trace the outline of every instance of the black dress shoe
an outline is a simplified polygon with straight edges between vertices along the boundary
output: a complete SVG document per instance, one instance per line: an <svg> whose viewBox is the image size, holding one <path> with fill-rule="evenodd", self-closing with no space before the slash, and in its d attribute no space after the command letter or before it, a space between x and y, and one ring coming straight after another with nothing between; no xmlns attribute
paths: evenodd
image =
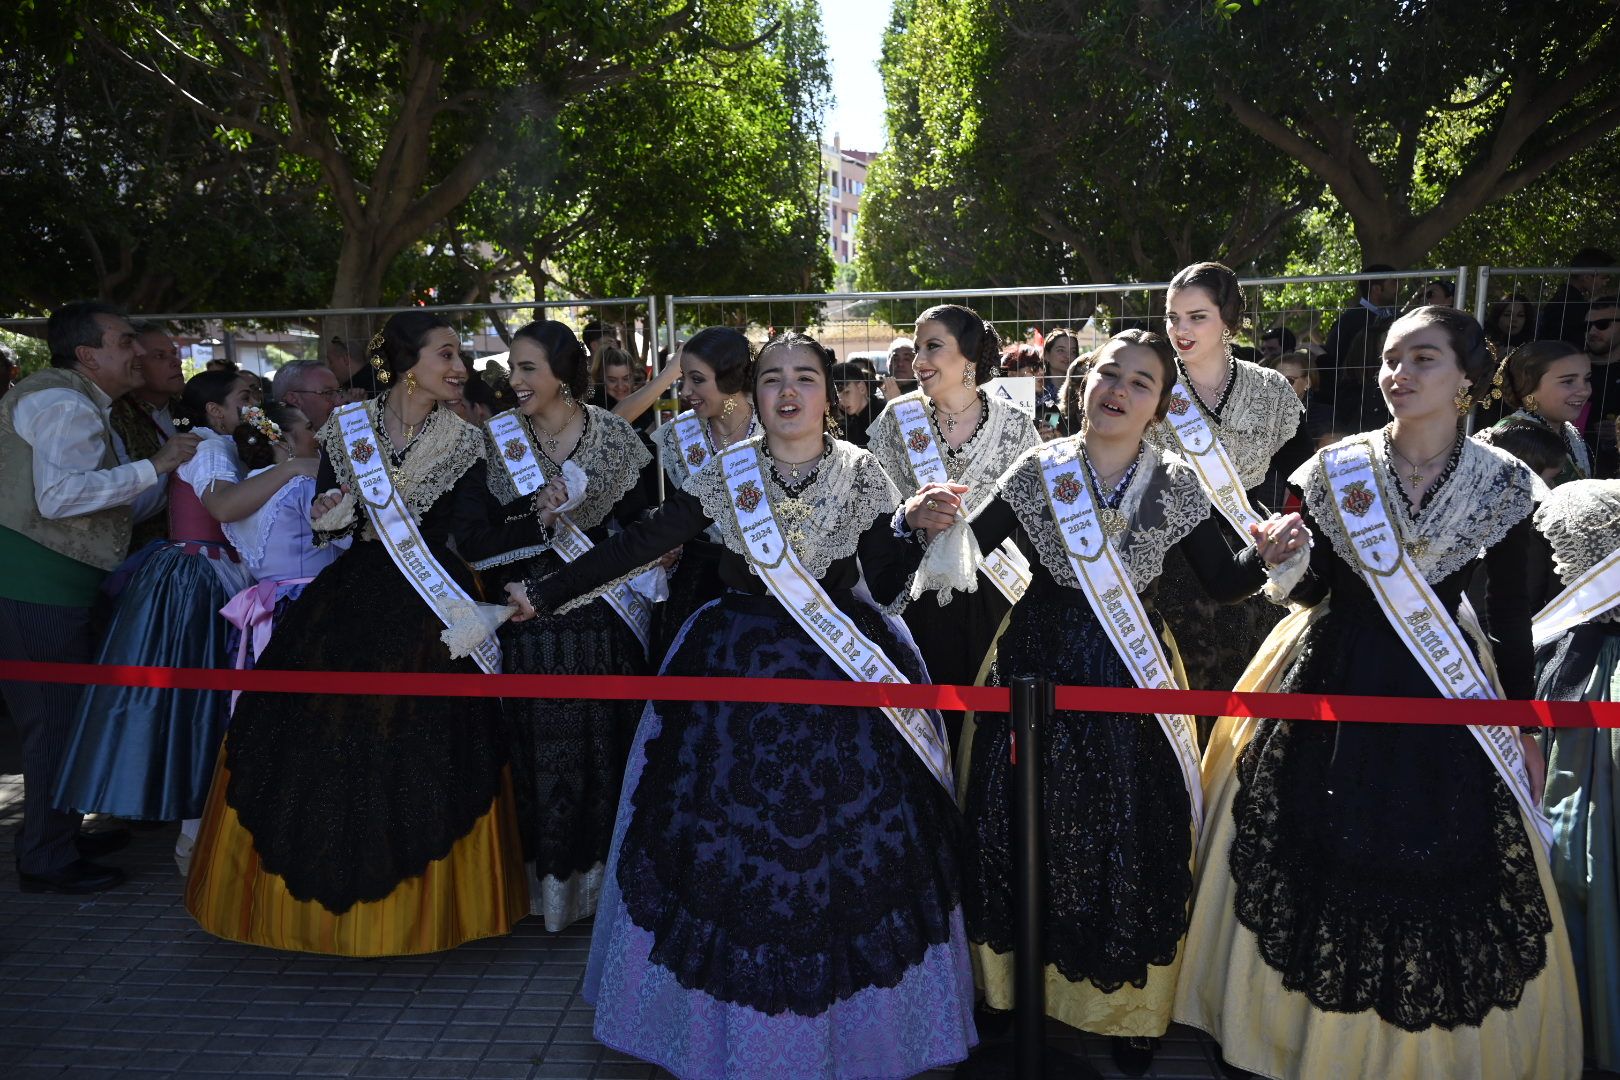
<svg viewBox="0 0 1620 1080"><path fill-rule="evenodd" d="M121 828L89 833L81 833L75 840L75 845L80 856L87 859L94 859L106 856L124 848L131 842L132 836L130 830Z"/></svg>
<svg viewBox="0 0 1620 1080"><path fill-rule="evenodd" d="M1155 1040L1146 1038L1112 1036L1109 1041L1111 1053L1115 1066L1126 1077L1141 1077L1146 1075L1152 1065L1155 1049Z"/></svg>
<svg viewBox="0 0 1620 1080"><path fill-rule="evenodd" d="M19 873L19 886L21 891L29 893L86 894L104 891L122 884L126 879L124 871L79 859L62 868L47 874L35 875Z"/></svg>

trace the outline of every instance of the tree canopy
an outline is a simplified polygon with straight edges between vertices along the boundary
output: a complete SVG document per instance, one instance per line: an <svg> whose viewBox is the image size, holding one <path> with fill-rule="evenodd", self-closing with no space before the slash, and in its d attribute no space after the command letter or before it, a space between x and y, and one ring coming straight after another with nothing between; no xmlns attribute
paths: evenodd
<svg viewBox="0 0 1620 1080"><path fill-rule="evenodd" d="M1159 279L1197 258L1218 258L1256 272L1354 267L1354 262L1562 261L1578 246L1613 241L1612 182L1620 155L1620 16L1612 3L1487 1L1467 5L1378 0L1348 6L1323 0L1237 4L1182 0L897 0L881 63L889 101L890 151L874 167L860 224L861 283L876 288ZM1344 253L1342 233L1353 232L1351 266L1322 259Z"/></svg>
<svg viewBox="0 0 1620 1080"><path fill-rule="evenodd" d="M6 145L0 164L14 214L30 217L32 264L7 267L21 311L37 310L70 295L98 294L134 307L369 305L418 299L427 287L462 300L550 287L634 295L661 288L678 276L691 287L726 288L741 279L817 287L831 271L818 243L816 126L828 82L816 8L809 0L463 0L400 5L371 0L265 0L228 4L207 0L73 0L59 5L21 5L3 24L17 47L5 49Z"/></svg>

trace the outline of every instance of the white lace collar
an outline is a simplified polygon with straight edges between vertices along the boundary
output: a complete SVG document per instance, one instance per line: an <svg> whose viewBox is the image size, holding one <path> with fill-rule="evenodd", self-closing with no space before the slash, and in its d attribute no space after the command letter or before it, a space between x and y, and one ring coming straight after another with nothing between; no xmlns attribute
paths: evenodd
<svg viewBox="0 0 1620 1080"><path fill-rule="evenodd" d="M1145 590L1162 572L1164 557L1169 550L1208 517L1212 507L1193 470L1177 455L1144 443L1142 458L1118 506L1127 519L1124 532L1110 540L1126 567L1138 592ZM1041 460L1041 446L1025 452L998 482L1000 494L1012 509L1035 548L1044 567L1061 586L1079 588L1062 536L1052 515ZM1085 482L1081 437L1076 435L1044 444L1060 463L1073 462Z"/></svg>
<svg viewBox="0 0 1620 1080"><path fill-rule="evenodd" d="M1552 547L1554 568L1562 584L1567 586L1582 574L1620 548L1620 480L1575 480L1554 488L1534 514L1534 523ZM1620 606L1601 615L1599 621L1620 621Z"/></svg>
<svg viewBox="0 0 1620 1080"><path fill-rule="evenodd" d="M729 452L753 452L759 459L767 497L786 536L810 575L823 578L833 561L855 555L861 535L878 519L890 515L902 500L894 485L871 453L841 440L833 440L831 452L823 459L810 485L795 499L778 484L763 449L764 435L736 444ZM699 499L706 515L715 522L724 544L738 555L747 556L722 470L711 463L688 478L683 489Z"/></svg>
<svg viewBox="0 0 1620 1080"><path fill-rule="evenodd" d="M469 424L441 405L430 415L427 426L408 448L400 465L388 464L391 478L413 516L419 521L444 494L448 492L473 464L486 456L486 442L482 430ZM351 491L358 488L344 446L336 412L323 426L317 436L331 463L340 485L347 485ZM384 398L379 397L365 403L366 414L380 433L383 426L381 411ZM368 520L362 535L372 536Z"/></svg>
<svg viewBox="0 0 1620 1080"><path fill-rule="evenodd" d="M1023 453L1041 442L1030 415L1005 399L983 391L987 412L983 423L969 441L953 455L947 452L946 443L933 418L933 412L920 389L895 398L868 428L869 448L905 499L916 493L918 486L907 454L894 406L908 401L922 401L941 456L951 481L969 486L964 502L969 516L975 516L993 496L995 480Z"/></svg>
<svg viewBox="0 0 1620 1080"><path fill-rule="evenodd" d="M1235 361L1231 384L1218 418L1206 408L1195 391L1189 393L1195 407L1201 410L1220 440L1246 489L1255 487L1263 481L1275 454L1296 432L1302 415L1302 406L1289 381L1278 372L1247 361ZM1162 449L1179 451L1180 445L1172 426L1165 419L1149 426L1146 439Z"/></svg>
<svg viewBox="0 0 1620 1080"><path fill-rule="evenodd" d="M1382 431L1355 434L1334 446L1359 442L1367 445L1384 484L1386 510L1409 557L1426 580L1436 585L1478 557L1533 511L1539 493L1546 491L1532 471L1512 455L1472 439L1463 439L1460 459L1447 480L1415 516L1394 486L1395 481L1389 472ZM1337 555L1352 567L1359 566L1353 546L1332 506L1332 498L1320 452L1301 466L1289 479L1302 491L1319 533L1328 539Z"/></svg>
<svg viewBox="0 0 1620 1080"><path fill-rule="evenodd" d="M573 460L587 473L588 481L587 492L581 504L569 512L568 517L582 530L590 530L605 520L626 493L636 486L641 471L651 460L651 456L632 426L622 418L597 406L587 404L583 406L584 428L568 460ZM504 505L518 499L519 495L505 467L498 463L487 470L491 493ZM519 414L519 421L529 427L538 463L547 481L561 474L561 464L554 462L542 451L531 423ZM486 429L486 454L494 461L499 453Z"/></svg>

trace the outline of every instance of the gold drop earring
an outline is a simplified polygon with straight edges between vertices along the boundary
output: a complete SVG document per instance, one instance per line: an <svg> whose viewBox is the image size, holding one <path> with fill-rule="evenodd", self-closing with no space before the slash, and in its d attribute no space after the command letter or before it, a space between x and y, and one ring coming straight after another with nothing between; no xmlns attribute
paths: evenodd
<svg viewBox="0 0 1620 1080"><path fill-rule="evenodd" d="M964 369L962 385L967 388L973 388L977 385L975 377L975 365L970 360Z"/></svg>
<svg viewBox="0 0 1620 1080"><path fill-rule="evenodd" d="M1473 399L1466 384L1459 387L1454 399L1454 405L1459 416L1465 416L1473 406Z"/></svg>

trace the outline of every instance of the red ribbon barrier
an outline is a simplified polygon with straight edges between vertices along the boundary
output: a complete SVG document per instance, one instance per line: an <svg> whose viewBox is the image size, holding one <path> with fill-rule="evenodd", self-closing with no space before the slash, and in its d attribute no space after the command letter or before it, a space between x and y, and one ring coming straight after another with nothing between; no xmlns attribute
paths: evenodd
<svg viewBox="0 0 1620 1080"><path fill-rule="evenodd" d="M946 685L862 683L816 680L716 677L402 673L209 669L0 661L0 680L204 690L395 696L556 698L787 703L835 706L929 708L947 711L1005 711L1010 707L1007 688ZM1148 714L1159 712L1302 720L1463 725L1472 724L1582 728L1620 728L1620 703L1517 701L1468 701L1427 698L1060 686L1056 690L1056 707L1065 710Z"/></svg>

